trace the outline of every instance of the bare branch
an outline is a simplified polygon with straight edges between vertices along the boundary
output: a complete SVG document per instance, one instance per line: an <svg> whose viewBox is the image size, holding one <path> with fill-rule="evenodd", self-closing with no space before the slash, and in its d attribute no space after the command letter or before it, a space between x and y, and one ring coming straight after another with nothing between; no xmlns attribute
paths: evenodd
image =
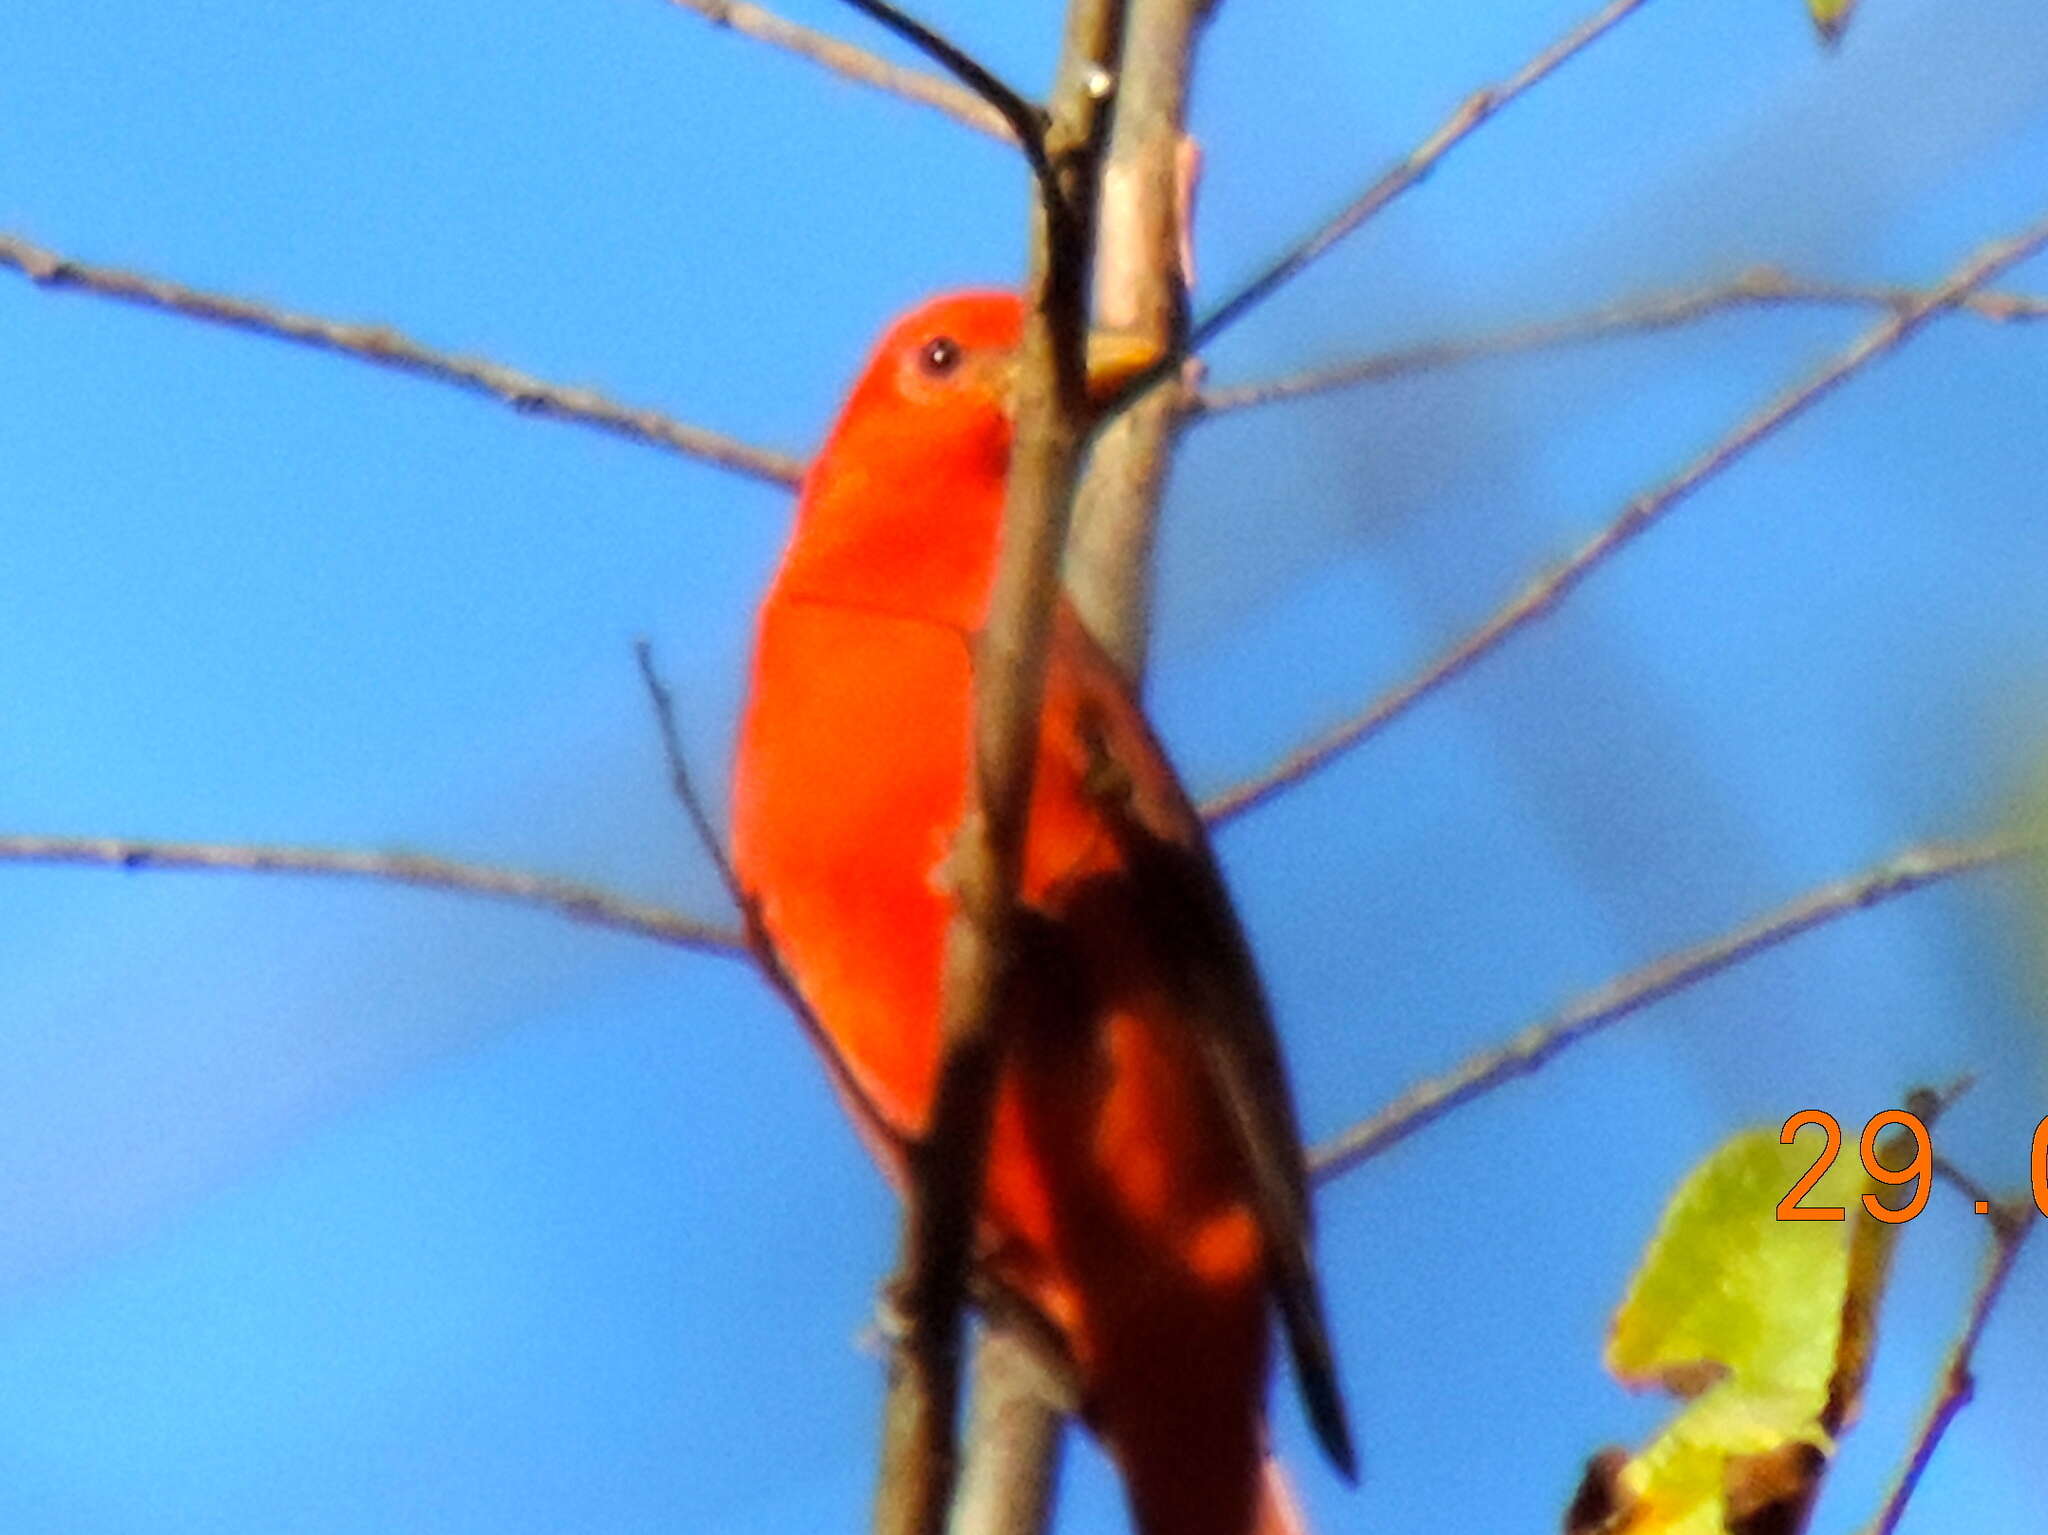
<svg viewBox="0 0 2048 1535"><path fill-rule="evenodd" d="M673 694L659 675L650 642L644 638L635 641L634 656L654 714L671 789L735 908L743 912L750 906L729 854L690 773L675 713Z"/></svg>
<svg viewBox="0 0 2048 1535"><path fill-rule="evenodd" d="M1045 197L1055 200L1061 193L1045 149L1046 116L1043 110L946 37L886 0L843 0L934 60L1001 117L1038 177Z"/></svg>
<svg viewBox="0 0 2048 1535"><path fill-rule="evenodd" d="M1587 314L1508 329L1471 338L1403 347L1264 381L1203 391L1193 408L1206 415L1265 405L1482 359L1507 356L1674 328L1729 311L1754 308L1826 308L1907 310L1925 296L1921 290L1899 287L1830 283L1796 277L1773 268L1759 266L1728 283L1612 304ZM1975 292L1953 306L1992 323L2019 324L2048 319L2048 296Z"/></svg>
<svg viewBox="0 0 2048 1535"><path fill-rule="evenodd" d="M789 21L762 6L741 0L666 0L670 4L697 14L718 26L792 52L846 79L933 109L974 130L1000 140L1014 141L1015 136L1008 120L979 95L938 76L900 66L873 53L819 31Z"/></svg>
<svg viewBox="0 0 2048 1535"><path fill-rule="evenodd" d="M126 270L79 261L0 232L0 263L46 287L70 289L299 344L448 384L497 399L523 413L590 426L772 484L793 487L803 476L802 461L652 411L618 404L589 389L554 384L492 361L434 350L387 326L338 321L299 313Z"/></svg>
<svg viewBox="0 0 2048 1535"><path fill-rule="evenodd" d="M1612 0L1529 61L1504 83L1480 89L1467 98L1429 138L1307 239L1290 249L1194 327L1189 350L1198 350L1433 171L1439 162L1474 130L1646 4L1648 0Z"/></svg>
<svg viewBox="0 0 2048 1535"><path fill-rule="evenodd" d="M1991 1203L1992 1243L1983 1274L1969 1307L1964 1326L1945 1363L1937 1392L1886 1502L1865 1535L1892 1535L1951 1421L1974 1395L1973 1356L1986 1323L1995 1308L2037 1217L2021 1199Z"/></svg>
<svg viewBox="0 0 2048 1535"><path fill-rule="evenodd" d="M1284 759L1273 768L1210 799L1202 809L1212 824L1228 821L1300 781L1364 741L1461 674L1521 629L1548 614L1589 574L1652 526L1667 512L1858 373L1898 348L1936 314L1951 307L2048 243L2048 217L2020 234L1982 247L1945 280L1894 311L1821 370L1744 421L1670 479L1634 500L1605 528L1558 567L1539 578L1419 674L1382 695L1370 707Z"/></svg>
<svg viewBox="0 0 2048 1535"><path fill-rule="evenodd" d="M1103 158L1097 219L1094 300L1097 319L1109 327L1143 337L1167 353L1185 321L1185 275L1181 268L1182 237L1187 217L1183 120L1194 45L1204 0L1130 0L1124 24L1114 123ZM1154 525L1186 392L1177 378L1148 394L1094 440L1075 496L1064 566L1067 588L1084 620L1136 686L1144 671ZM1048 1528L1064 1415L1063 1402L1014 1316L986 1307L974 1374L964 1465L949 1527L953 1535L1036 1535Z"/></svg>
<svg viewBox="0 0 2048 1535"><path fill-rule="evenodd" d="M1170 356L1186 323L1186 275L1181 254L1190 212L1189 142L1183 128L1193 53L1204 7L1200 0L1132 0L1126 23L1113 132L1103 163L1094 293L1097 316L1107 327L1142 337ZM1149 633L1151 560L1158 510L1188 394L1177 366L1097 432L1078 491L1065 571L1069 591L1087 626L1135 684L1144 671Z"/></svg>
<svg viewBox="0 0 2048 1535"><path fill-rule="evenodd" d="M1937 883L2037 854L2040 844L2017 836L1995 836L1967 842L1928 844L1912 848L1858 876L1827 884L1722 936L1676 952L1607 983L1496 1048L1474 1057L1450 1072L1417 1085L1382 1110L1328 1140L1310 1155L1312 1174L1319 1182L1334 1179L1376 1156L1460 1106L1516 1078L1533 1074L1559 1053L1636 1011L1813 929Z"/></svg>
<svg viewBox="0 0 2048 1535"><path fill-rule="evenodd" d="M1014 908L1036 751L1046 657L1084 420L1086 296L1101 134L1108 118L1100 81L1113 77L1125 0L1073 0L1044 149L1051 179L1041 178L1025 322L1013 399L1016 421L999 550L985 625L975 646L973 760L966 811L947 862L956 908L946 936L942 979L941 1058L929 1116L912 1157L898 1291L907 1328L892 1356L875 1527L880 1535L939 1535L953 1484L961 1309L973 1245L994 1094L1003 1055L1002 1005L1010 973Z"/></svg>
<svg viewBox="0 0 2048 1535"><path fill-rule="evenodd" d="M967 1454L948 1527L949 1535L1040 1535L1049 1528L1065 1419L1062 1407L1067 1382L1055 1379L1025 1333L997 1312L988 1312L975 1361L972 1396L966 1435Z"/></svg>
<svg viewBox="0 0 2048 1535"><path fill-rule="evenodd" d="M818 1053L858 1130L870 1148L898 1159L905 1153L902 1139L878 1112L797 985L759 915L758 903L747 893L689 769L676 716L673 695L657 670L650 642L642 638L634 644L636 662L654 714L670 788L744 924L742 941L763 975L790 1008Z"/></svg>
<svg viewBox="0 0 2048 1535"><path fill-rule="evenodd" d="M744 958L747 949L739 933L656 906L629 901L592 886L550 876L471 865L428 855L261 845L242 845L80 837L0 836L0 863L61 864L135 870L154 869L309 875L360 879L482 897L548 909L579 922L706 953Z"/></svg>

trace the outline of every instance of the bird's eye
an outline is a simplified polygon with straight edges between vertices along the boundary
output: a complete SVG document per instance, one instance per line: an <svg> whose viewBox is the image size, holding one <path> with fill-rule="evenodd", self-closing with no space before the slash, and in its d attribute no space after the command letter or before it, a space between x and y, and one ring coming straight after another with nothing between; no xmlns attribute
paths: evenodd
<svg viewBox="0 0 2048 1535"><path fill-rule="evenodd" d="M959 343L949 336L940 335L925 342L919 353L920 367L927 376L937 378L945 377L955 370L965 355Z"/></svg>

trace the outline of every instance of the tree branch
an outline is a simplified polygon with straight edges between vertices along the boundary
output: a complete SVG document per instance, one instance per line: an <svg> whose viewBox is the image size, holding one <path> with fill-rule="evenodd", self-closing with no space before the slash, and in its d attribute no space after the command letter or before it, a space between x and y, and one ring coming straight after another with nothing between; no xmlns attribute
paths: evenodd
<svg viewBox="0 0 2048 1535"><path fill-rule="evenodd" d="M1282 760L1275 767L1208 800L1202 810L1213 825L1231 820L1304 779L1364 741L1477 663L1515 633L1551 612L1589 574L1657 522L1666 513L1855 375L1907 342L1933 315L1951 307L2048 243L2048 217L2020 234L1982 247L1944 281L1895 310L1812 377L1758 411L1658 487L1636 498L1604 529L1559 566L1538 579L1419 674L1384 694L1368 708Z"/></svg>
<svg viewBox="0 0 2048 1535"><path fill-rule="evenodd" d="M290 342L451 385L496 399L523 413L594 427L647 445L663 448L732 472L780 486L795 486L804 471L800 460L647 410L615 403L594 390L558 385L492 361L434 350L389 327L333 320L272 307L127 270L83 262L0 232L0 264L47 288L72 290Z"/></svg>
<svg viewBox="0 0 2048 1535"><path fill-rule="evenodd" d="M1016 138L1008 119L979 95L938 76L902 67L855 45L785 19L762 6L741 0L666 0L673 6L696 13L716 25L793 53L847 79L937 111L974 130L1005 142Z"/></svg>
<svg viewBox="0 0 2048 1535"><path fill-rule="evenodd" d="M1720 937L1674 953L1609 982L1497 1047L1409 1090L1385 1108L1321 1144L1310 1156L1312 1175L1320 1183L1340 1177L1457 1108L1514 1079L1533 1074L1560 1052L1589 1038L1628 1015L1815 928L1938 883L2040 853L2039 842L2009 834L1956 843L1934 843L1911 848L1861 875L1827 884Z"/></svg>
<svg viewBox="0 0 2048 1535"><path fill-rule="evenodd" d="M593 886L549 876L466 864L428 855L278 846L174 842L130 839L0 835L0 863L91 866L131 870L157 869L327 876L375 881L480 897L545 908L575 921L702 952L743 958L747 951L741 934L656 906L629 901Z"/></svg>
<svg viewBox="0 0 2048 1535"><path fill-rule="evenodd" d="M945 870L956 903L943 958L941 1058L930 1114L911 1160L899 1292L906 1327L892 1358L875 1529L883 1535L940 1535L953 1483L961 1308L972 1251L994 1092L1003 1053L1002 1011L1011 965L1013 912L1037 742L1046 653L1083 422L1087 282L1100 137L1107 113L1101 82L1114 76L1123 0L1073 0L1044 152L1055 183L1041 181L1014 406L1016 420L1000 545L986 623L975 646L973 761L964 816Z"/></svg>
<svg viewBox="0 0 2048 1535"><path fill-rule="evenodd" d="M1429 138L1307 239L1287 251L1195 326L1188 349L1197 351L1433 171L1439 162L1472 132L1646 4L1648 0L1612 0L1529 61L1504 83L1483 88L1469 96Z"/></svg>
<svg viewBox="0 0 2048 1535"><path fill-rule="evenodd" d="M1130 0L1119 75L1114 129L1103 163L1094 293L1097 316L1106 327L1143 337L1173 356L1186 324L1187 282L1181 255L1190 215L1184 119L1194 48L1205 7L1201 0ZM1066 563L1066 581L1080 615L1134 684L1144 673L1149 632L1151 560L1158 508L1188 396L1177 365L1096 434L1076 497L1073 532Z"/></svg>
<svg viewBox="0 0 2048 1535"><path fill-rule="evenodd" d="M985 1311L983 1333L974 1364L972 1395L966 1439L967 1452L948 1527L948 1535L1041 1535L1049 1528L1065 1417L1063 1383L1050 1374L1040 1353L1018 1323Z"/></svg>
<svg viewBox="0 0 2048 1535"><path fill-rule="evenodd" d="M1762 308L1908 309L1926 295L1911 288L1824 282L1800 278L1769 267L1757 267L1726 284L1652 296L1610 305L1586 314L1507 329L1467 339L1425 343L1367 355L1349 361L1248 384L1205 390L1194 403L1193 410L1209 415L1265 405L1478 360L1571 346L1618 336L1671 329L1732 310ZM2048 296L1975 292L1953 306L1995 324L2021 324L2048 319Z"/></svg>
<svg viewBox="0 0 2048 1535"><path fill-rule="evenodd" d="M1097 215L1094 303L1097 319L1110 328L1142 336L1167 353L1185 322L1185 282L1180 253L1187 219L1183 119L1202 0L1130 0L1123 30L1113 129L1103 157ZM1065 562L1066 586L1082 616L1136 686L1144 673L1153 531L1185 393L1177 377L1144 397L1093 441L1075 496ZM986 1310L976 1362L964 1468L953 1510L951 1535L1039 1535L1048 1525L1065 1413L1016 1318Z"/></svg>
<svg viewBox="0 0 2048 1535"><path fill-rule="evenodd" d="M1972 1361L1981 1333L2003 1292L2021 1250L2037 1218L2023 1199L1991 1203L1992 1243L1983 1274L1970 1305L1963 1329L1946 1360L1937 1392L1886 1502L1865 1535L1892 1535L1951 1421L1975 1394Z"/></svg>

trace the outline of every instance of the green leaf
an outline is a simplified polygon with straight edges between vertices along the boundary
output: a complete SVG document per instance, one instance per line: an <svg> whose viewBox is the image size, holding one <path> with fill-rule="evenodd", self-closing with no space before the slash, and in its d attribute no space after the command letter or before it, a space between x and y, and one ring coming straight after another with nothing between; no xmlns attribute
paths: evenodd
<svg viewBox="0 0 2048 1535"><path fill-rule="evenodd" d="M1782 1146L1775 1131L1757 1128L1732 1137L1689 1176L1671 1202L1616 1317L1607 1353L1609 1369L1629 1385L1679 1382L1705 1365L1756 1387L1784 1387L1824 1393L1833 1365L1848 1272L1849 1226L1845 1221L1781 1221L1776 1206L1819 1156L1821 1131L1805 1130L1796 1146ZM1862 1180L1852 1143L1802 1202L1807 1207L1858 1207Z"/></svg>
<svg viewBox="0 0 2048 1535"><path fill-rule="evenodd" d="M1777 1130L1757 1129L1734 1135L1689 1175L1671 1201L1616 1314L1607 1351L1608 1368L1627 1385L1662 1387L1690 1400L1682 1412L1614 1477L1612 1513L1588 1527L1637 1535L1720 1535L1766 1508L1804 1511L1834 1445L1823 1422L1838 1369L1843 1316L1850 1292L1852 1239L1868 1223L1859 1201L1866 1186L1852 1139L1801 1203L1808 1208L1843 1207L1854 1215L1842 1221L1780 1221L1777 1206L1822 1153L1822 1133L1808 1129L1794 1147L1780 1144Z"/></svg>

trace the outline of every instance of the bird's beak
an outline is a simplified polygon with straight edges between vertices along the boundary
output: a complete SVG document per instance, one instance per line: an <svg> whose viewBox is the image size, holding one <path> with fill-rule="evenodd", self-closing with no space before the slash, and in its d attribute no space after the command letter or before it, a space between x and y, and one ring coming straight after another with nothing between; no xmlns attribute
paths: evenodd
<svg viewBox="0 0 2048 1535"><path fill-rule="evenodd" d="M1127 385L1163 361L1167 355L1166 347L1150 338L1126 331L1097 331L1090 334L1087 344L1087 398L1097 409L1106 406L1116 399Z"/></svg>

